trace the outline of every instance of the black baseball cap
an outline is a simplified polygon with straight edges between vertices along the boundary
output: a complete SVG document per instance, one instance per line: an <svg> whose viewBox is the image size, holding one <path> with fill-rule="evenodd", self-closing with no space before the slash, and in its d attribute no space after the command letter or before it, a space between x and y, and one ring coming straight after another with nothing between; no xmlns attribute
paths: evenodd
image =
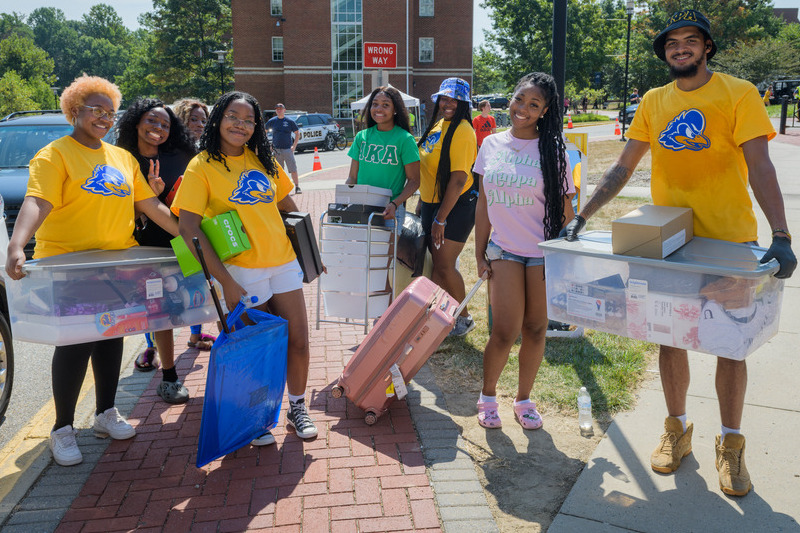
<svg viewBox="0 0 800 533"><path fill-rule="evenodd" d="M667 27L657 35L653 43L653 48L658 58L666 62L665 49L665 42L668 33L677 29L689 26L694 26L701 30L705 37L712 42L711 49L707 54L707 60L709 60L715 55L717 48L710 34L710 22L703 14L695 10L688 9L674 12L667 21Z"/></svg>

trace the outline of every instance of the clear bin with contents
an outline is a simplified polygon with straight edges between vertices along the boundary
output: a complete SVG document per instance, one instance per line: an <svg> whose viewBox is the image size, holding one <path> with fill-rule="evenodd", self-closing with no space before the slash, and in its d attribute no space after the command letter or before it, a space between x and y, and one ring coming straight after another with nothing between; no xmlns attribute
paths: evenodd
<svg viewBox="0 0 800 533"><path fill-rule="evenodd" d="M215 321L216 312L203 275L199 273L184 279L171 248L134 247L124 250L96 250L77 252L30 261L24 267L27 276L18 281L7 280L12 331L16 340L56 345L68 345L152 331L157 331Z"/></svg>
<svg viewBox="0 0 800 533"><path fill-rule="evenodd" d="M552 319L632 338L741 360L776 334L778 330L784 281L773 277L778 268L775 261L759 263L766 249L748 245L697 237L663 260L614 255L611 251L611 232L593 231L583 234L574 242L558 239L539 244L545 256L548 316Z"/></svg>

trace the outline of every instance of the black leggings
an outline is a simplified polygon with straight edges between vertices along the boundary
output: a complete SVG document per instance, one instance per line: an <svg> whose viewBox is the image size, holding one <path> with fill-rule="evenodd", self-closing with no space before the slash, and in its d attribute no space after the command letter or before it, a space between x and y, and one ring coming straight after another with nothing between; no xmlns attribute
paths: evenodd
<svg viewBox="0 0 800 533"><path fill-rule="evenodd" d="M56 347L52 362L52 385L56 414L55 430L68 425L73 425L76 406L80 392L86 373L88 362L91 356L96 394L96 415L114 406L123 352L123 337L107 340Z"/></svg>

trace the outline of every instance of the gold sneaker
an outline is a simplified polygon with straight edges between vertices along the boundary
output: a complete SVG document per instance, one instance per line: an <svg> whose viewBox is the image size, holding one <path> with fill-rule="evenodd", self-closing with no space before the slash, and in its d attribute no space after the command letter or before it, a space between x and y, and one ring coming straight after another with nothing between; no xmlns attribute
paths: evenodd
<svg viewBox="0 0 800 533"><path fill-rule="evenodd" d="M750 477L745 465L744 455L745 439L744 435L728 433L725 437L724 441L720 442L720 435L716 435L716 467L718 471L720 488L726 494L736 496L744 496L750 491L751 487Z"/></svg>
<svg viewBox="0 0 800 533"><path fill-rule="evenodd" d="M661 437L661 441L651 455L651 466L654 471L662 473L670 473L675 471L680 465L681 459L689 454L692 450L691 441L693 429L693 424L688 421L686 430L684 433L682 422L677 418L669 416L665 419L665 432Z"/></svg>

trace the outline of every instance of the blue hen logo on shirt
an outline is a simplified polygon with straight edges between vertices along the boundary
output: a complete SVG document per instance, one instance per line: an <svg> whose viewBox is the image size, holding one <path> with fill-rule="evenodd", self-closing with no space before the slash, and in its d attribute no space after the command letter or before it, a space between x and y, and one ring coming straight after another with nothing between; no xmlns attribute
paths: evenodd
<svg viewBox="0 0 800 533"><path fill-rule="evenodd" d="M125 197L131 195L131 189L124 176L121 171L111 166L103 164L99 164L94 169L92 175L81 187L83 189L91 193L106 196L112 196Z"/></svg>
<svg viewBox="0 0 800 533"><path fill-rule="evenodd" d="M435 145L439 140L441 136L441 131L438 131L429 135L426 139L421 148L427 153L432 153Z"/></svg>
<svg viewBox="0 0 800 533"><path fill-rule="evenodd" d="M237 186L232 193L229 200L237 204L250 205L256 204L260 202L267 203L274 202L275 191L269 179L263 173L258 170L252 169L242 173L238 181Z"/></svg>
<svg viewBox="0 0 800 533"><path fill-rule="evenodd" d="M699 151L710 147L710 141L708 137L703 134L706 126L706 120L702 112L696 109L684 110L669 123L659 136L659 143L666 148L675 151L688 150Z"/></svg>

